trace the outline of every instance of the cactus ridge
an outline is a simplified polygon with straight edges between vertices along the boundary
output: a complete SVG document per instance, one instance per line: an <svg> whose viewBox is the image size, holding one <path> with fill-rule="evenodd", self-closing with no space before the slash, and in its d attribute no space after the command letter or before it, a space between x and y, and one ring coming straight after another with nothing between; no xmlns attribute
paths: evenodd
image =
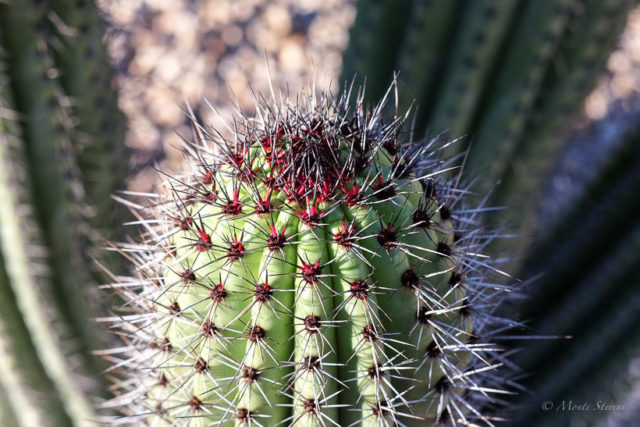
<svg viewBox="0 0 640 427"><path fill-rule="evenodd" d="M383 121L384 100L371 111L362 108L363 89L353 99L349 90L336 101L330 95L300 96L296 104L258 98L256 119L238 117L229 127L234 137L226 138L194 121L196 142L184 142L188 165L184 177L165 176L166 191L143 197L145 203L128 202L144 231L139 242L120 245L121 252L135 264L135 276L113 280L126 302L107 320L128 345L101 352L111 360L118 395L104 406L118 408L128 416L144 418L149 425L396 425L423 425L424 421L462 423L478 420L493 423L479 409L504 392L505 381L496 371L506 360L492 340L514 323L491 314L510 287L491 283L498 273L494 260L480 254L495 234L477 226L483 207L465 209L464 196L470 191L442 178L443 173L455 169L454 160L439 159L443 144L437 140L418 145L401 129L406 115Z"/></svg>

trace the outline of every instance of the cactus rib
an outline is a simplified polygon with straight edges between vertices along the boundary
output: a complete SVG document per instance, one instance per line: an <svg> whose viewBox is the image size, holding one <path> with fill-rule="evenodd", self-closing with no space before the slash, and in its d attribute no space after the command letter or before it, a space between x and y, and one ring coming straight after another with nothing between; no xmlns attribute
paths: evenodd
<svg viewBox="0 0 640 427"><path fill-rule="evenodd" d="M481 188L486 191L498 179L512 154L530 116L546 71L555 51L569 17L569 10L576 0L558 0L551 3L527 2L516 24L516 32L500 65L497 69L498 74L490 87L491 91L487 102L486 112L483 112L477 128L471 130L475 149L469 154L468 167L473 171L482 171L486 175Z"/></svg>
<svg viewBox="0 0 640 427"><path fill-rule="evenodd" d="M509 163L502 176L501 184L494 195L493 204L509 206L525 206L540 198L544 181L539 178L547 175L553 163L550 159L555 159L563 144L577 115L581 110L581 100L585 99L603 70L609 53L615 44L626 20L627 15L634 2L621 0L585 1L577 17L570 19L570 30L560 41L556 55L541 87L536 113L517 145ZM501 221L507 222L517 217L520 238L510 244L515 252L527 247L532 239L532 229L535 224L535 210L512 209L502 215Z"/></svg>
<svg viewBox="0 0 640 427"><path fill-rule="evenodd" d="M3 255L11 285L15 294L17 304L32 337L34 345L46 371L56 386L75 426L92 426L93 410L86 396L76 381L77 377L75 373L71 372L69 359L62 348L64 338L60 339L64 326L56 317L55 308L50 305L46 289L38 284L38 279L34 271L42 268L41 263L31 261L36 250L31 242L37 241L32 233L37 233L34 229L25 223L25 212L27 205L21 203L14 189L19 188L29 188L24 181L17 185L14 181L21 174L9 160L9 141L0 141L0 160L3 164L0 168L0 199L4 200L0 205L0 249Z"/></svg>
<svg viewBox="0 0 640 427"><path fill-rule="evenodd" d="M136 208L145 231L140 244L125 244L120 249L134 263L136 276L118 284L125 302L111 321L131 345L110 352L115 368L128 367L117 385L121 395L112 404L131 417L139 417L152 424L228 424L377 425L490 421L474 408L483 403L483 393L501 392L498 387L486 387L484 372L494 372L503 359L496 347L483 343L501 333L507 321L491 314L501 292L489 291L496 268L480 254L492 236L476 228L481 210L463 208L466 189L457 188L440 176L451 168L451 162L441 160L438 141L418 145L402 132L403 116L387 122L381 118L384 102L371 111L364 111L362 90L353 105L348 91L338 100L319 94L297 104L257 102L258 119L237 118L237 134L229 141L194 121L199 141L185 144L190 159L183 177L165 177L166 192L153 197L150 206Z"/></svg>
<svg viewBox="0 0 640 427"><path fill-rule="evenodd" d="M520 2L510 0L500 1L472 1L463 12L458 37L451 47L457 54L451 57L444 73L447 77L442 83L442 87L434 100L425 97L420 100L420 105L431 107L432 113L429 118L429 127L431 132L440 132L446 129L450 137L455 138L461 137L468 131L480 105L485 89L489 86L494 73L499 73L499 69L494 69L498 57L507 42L506 36L513 23ZM427 120L423 113L422 120ZM449 155L456 154L452 151Z"/></svg>
<svg viewBox="0 0 640 427"><path fill-rule="evenodd" d="M88 261L85 249L88 232L84 218L86 211L84 188L72 148L73 123L70 115L69 102L57 82L57 75L49 49L46 43L48 29L47 24L46 5L38 4L33 7L24 7L16 1L0 4L0 26L3 44L10 53L7 57L7 73L9 77L16 111L20 113L23 127L24 149L29 166L26 170L30 176L34 217L39 222L45 244L49 249L48 255L53 286L57 289L50 295L60 309L60 314L69 326L69 332L81 338L77 342L85 356L82 365L88 368L92 363L87 350L95 347L98 336L87 322L90 304L87 297L87 286L91 281L86 269Z"/></svg>
<svg viewBox="0 0 640 427"><path fill-rule="evenodd" d="M50 38L58 42L51 47L56 67L60 73L60 85L72 100L72 110L78 123L75 129L74 147L87 189L88 201L96 211L91 223L98 232L107 233L115 219L113 214L115 207L111 194L123 184L126 172L126 164L118 160L123 159L124 141L124 127L122 114L117 106L116 94L109 71L109 61L106 50L102 43L102 25L96 6L89 2L80 3L68 0L56 0L48 3L51 10L59 20L51 20L52 33Z"/></svg>

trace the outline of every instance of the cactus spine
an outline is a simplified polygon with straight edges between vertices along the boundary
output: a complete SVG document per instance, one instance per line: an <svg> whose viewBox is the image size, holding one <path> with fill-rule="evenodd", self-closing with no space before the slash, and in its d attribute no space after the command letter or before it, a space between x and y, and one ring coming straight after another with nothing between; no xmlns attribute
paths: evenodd
<svg viewBox="0 0 640 427"><path fill-rule="evenodd" d="M637 131L619 132L621 119L612 120L622 147L609 153L611 161L557 219L539 217L538 208L548 186L548 175L558 154L562 152L586 96L595 85L624 25L627 14L637 3L624 0L580 0L465 2L437 0L413 3L404 35L393 34L393 40L404 40L394 48L400 52L395 64L377 64L376 70L363 68L374 59L358 58L357 64L348 57L353 51L348 48L345 57L345 78L354 73L364 76L384 70L398 70L400 92L408 103L415 98L417 106L416 131L436 135L448 128L450 138L467 137L466 169L482 177L478 185L480 195L493 188L490 205L507 207L489 219L512 229L518 235L506 242L496 242L493 247L521 255L507 269L523 279L538 278L528 289L530 298L522 305L503 308L507 311L521 311L536 335L573 336L572 340L539 340L528 344L515 361L529 376L522 385L532 387L532 395L551 400L580 395L595 401L594 385L625 362L616 351L629 355L629 349L637 345L637 332L630 326L638 316L637 299L638 292L636 235L639 207L637 189L639 185ZM567 425L571 412L541 413L541 402L533 398L509 415L515 425ZM361 0L353 32L358 33L349 44L357 45L377 23L368 13L369 6L378 2ZM597 344L616 349L615 354L584 350ZM466 146L461 144L444 151L450 156ZM511 348L521 350L522 340L513 340ZM493 13L479 12L484 6ZM597 137L612 139L604 132ZM372 58L384 58L373 51ZM579 355L581 364L572 363ZM637 115L627 119L637 122Z"/></svg>
<svg viewBox="0 0 640 427"><path fill-rule="evenodd" d="M115 369L126 366L116 401L129 416L145 418L151 425L257 424L262 425L421 425L425 422L464 422L475 419L488 420L475 408L482 403L481 392L501 392L485 386L501 357L490 341L499 320L486 315L501 292L489 291L491 278L496 272L490 261L479 255L490 237L476 227L479 210L462 208L465 191L439 177L452 164L438 160L437 144L415 145L401 129L402 117L384 123L380 106L365 112L360 96L353 105L347 92L338 101L320 95L294 105L258 103L258 120L239 118L235 135L228 140L194 122L200 140L185 145L190 158L184 177L166 177L167 192L148 199L138 214L145 231L139 244L122 245L122 252L136 264L136 277L119 281L125 303L115 323L130 345L113 353Z"/></svg>
<svg viewBox="0 0 640 427"><path fill-rule="evenodd" d="M373 11L380 9L379 1L361 0L349 44L344 56L343 80L348 80L354 73L364 77L386 73L383 78L368 79L372 98L382 90L384 79L391 79L394 70L399 73L399 88L406 107L415 100L417 110L415 125L416 133L434 136L446 131L449 139L464 138L464 143L449 147L444 153L450 157L470 146L466 168L472 174L483 174L478 193L484 194L500 182L490 204L498 206L508 204L510 208L495 217L501 223L516 222L519 236L508 243L514 252L522 252L531 241L531 233L535 223L535 201L540 197L542 185L550 161L559 151L584 98L594 85L622 29L626 15L633 6L633 2L625 0L590 1L584 0L458 2L445 0L410 2L407 24L390 33L388 39L398 41L390 50L399 51L397 58L392 59L361 47L372 38L370 32L386 21Z"/></svg>

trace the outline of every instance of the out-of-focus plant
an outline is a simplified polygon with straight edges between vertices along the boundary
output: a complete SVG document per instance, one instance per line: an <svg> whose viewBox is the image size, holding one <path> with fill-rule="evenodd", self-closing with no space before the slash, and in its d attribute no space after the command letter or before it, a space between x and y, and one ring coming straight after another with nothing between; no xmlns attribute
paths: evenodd
<svg viewBox="0 0 640 427"><path fill-rule="evenodd" d="M94 246L102 239L114 237L113 226L117 222L111 193L123 186L127 162L124 146L124 119L118 108L110 67L102 39L102 28L97 9L90 1L53 0L48 2L7 0L0 3L0 200L0 392L3 424L24 426L66 425L89 426L96 420L90 394L101 394L97 384L98 361L89 353L99 347L101 333L94 323L96 300L89 290L95 289L97 274L92 258Z"/></svg>
<svg viewBox="0 0 640 427"><path fill-rule="evenodd" d="M593 89L616 42L634 2L622 0L486 1L448 1L408 2L403 9L394 8L394 2L361 0L344 61L343 77L347 79L355 73L367 78L371 99L378 95L395 71L399 71L400 92L417 101L416 129L432 136L446 130L449 138L465 137L467 174L478 177L478 194L494 186L490 205L506 207L500 214L501 224L516 236L496 249L508 248L515 255L510 272L523 279L539 278L531 283L526 303L504 309L520 311L530 321L528 335L568 336L572 339L531 340L516 359L527 376L521 381L530 391L522 394L524 405L511 414L514 424L565 425L571 411L544 413L541 408L542 401L557 402L579 396L582 400L596 399L595 388L609 386L606 378L623 369L640 336L637 329L640 253L637 246L640 175L638 124L631 124L626 131L617 133L618 142L596 177L559 217L539 220L537 214L549 172L566 143L589 91Z"/></svg>

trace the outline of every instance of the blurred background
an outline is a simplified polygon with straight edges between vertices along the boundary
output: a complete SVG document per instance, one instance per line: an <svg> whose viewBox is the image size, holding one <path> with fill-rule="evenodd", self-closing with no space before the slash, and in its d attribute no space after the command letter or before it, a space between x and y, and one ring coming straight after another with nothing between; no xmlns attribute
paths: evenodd
<svg viewBox="0 0 640 427"><path fill-rule="evenodd" d="M128 118L127 145L133 149L129 188L138 191L149 191L158 175L149 168L156 161L165 169L178 170L180 162L180 135L190 135L190 125L183 108L187 101L207 123L220 128L221 120L203 101L208 100L224 118L230 117L236 101L244 111L253 111L253 92L268 91L267 63L275 87L288 87L293 94L315 82L319 90L338 91L343 54L356 11L355 2L339 0L174 0L97 0L106 22L107 45L115 70L120 99L118 104ZM583 115L576 128L584 130L614 111L618 115L637 109L640 69L640 10L634 9L630 13L615 51L608 58L605 71L584 103ZM586 162L599 162L598 151L574 150L571 155L564 156L550 185L560 194L587 180L594 167L579 167ZM595 138L592 150L598 150L598 143L606 144L606 139ZM548 203L563 203L556 199Z"/></svg>

